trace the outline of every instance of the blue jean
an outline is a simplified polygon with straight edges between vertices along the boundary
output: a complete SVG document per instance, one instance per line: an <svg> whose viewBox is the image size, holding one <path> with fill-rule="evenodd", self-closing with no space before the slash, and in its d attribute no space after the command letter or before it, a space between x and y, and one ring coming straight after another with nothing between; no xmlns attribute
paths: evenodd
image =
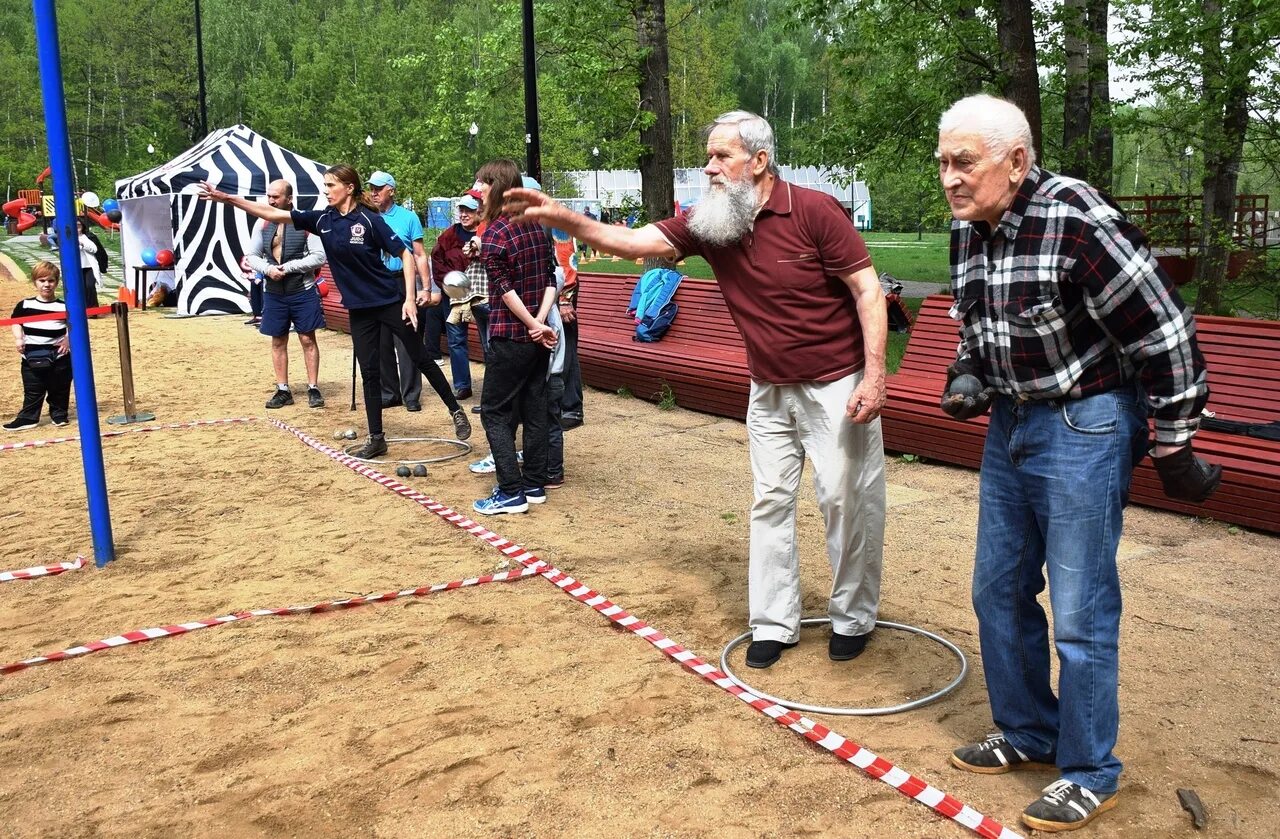
<svg viewBox="0 0 1280 839"><path fill-rule="evenodd" d="M446 332L454 391L471 390L472 384L467 343L468 331L468 326L467 322L457 323L446 322Z"/></svg>
<svg viewBox="0 0 1280 839"><path fill-rule="evenodd" d="M1116 791L1122 765L1112 752L1118 733L1118 645L1121 598L1116 556L1132 472L1147 450L1146 408L1133 386L1077 400L1022 403L1000 396L994 403L981 467L978 540L972 592L987 687L995 725L1015 747L1033 759L1056 763L1063 777L1098 793ZM1054 642L1060 667L1058 696L1051 687L1048 624L1038 596L1044 589L1046 568L1054 623Z"/></svg>

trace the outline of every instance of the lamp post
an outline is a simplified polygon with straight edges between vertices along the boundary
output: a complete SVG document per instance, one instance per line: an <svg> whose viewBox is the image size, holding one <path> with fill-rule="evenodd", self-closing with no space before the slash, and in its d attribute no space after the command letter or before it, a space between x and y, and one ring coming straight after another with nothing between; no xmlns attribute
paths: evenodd
<svg viewBox="0 0 1280 839"><path fill-rule="evenodd" d="M592 150L595 185L594 196L595 200L600 201L599 178L599 150L598 146L593 146Z"/></svg>
<svg viewBox="0 0 1280 839"><path fill-rule="evenodd" d="M476 149L477 141L477 137L480 129L477 123L473 121L468 129L471 154L472 170L473 178L478 168L478 162Z"/></svg>
<svg viewBox="0 0 1280 839"><path fill-rule="evenodd" d="M155 152L155 148L153 144L149 143L147 147L147 150L148 154L154 154Z"/></svg>

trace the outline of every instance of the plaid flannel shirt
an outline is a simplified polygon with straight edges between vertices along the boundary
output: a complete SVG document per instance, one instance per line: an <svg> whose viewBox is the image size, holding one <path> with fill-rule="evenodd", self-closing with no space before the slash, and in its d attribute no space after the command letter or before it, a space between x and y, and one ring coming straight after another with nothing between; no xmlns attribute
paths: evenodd
<svg viewBox="0 0 1280 839"><path fill-rule="evenodd" d="M503 295L514 289L529 312L536 316L546 287L555 288L554 255L548 234L541 226L527 223L514 224L504 214L491 222L484 234L482 242L482 258L489 277L489 337L524 342L531 341L526 325L514 315L502 300Z"/></svg>
<svg viewBox="0 0 1280 839"><path fill-rule="evenodd" d="M950 316L960 322L959 368L974 371L1001 395L1030 400L1073 399L1102 393L1137 380L1154 414L1158 442L1182 445L1196 432L1208 392L1204 362L1194 339L1194 320L1147 247L1144 235L1115 205L1088 184L1032 167L1012 203L993 232L986 222L953 221L951 239L952 290L955 300Z"/></svg>

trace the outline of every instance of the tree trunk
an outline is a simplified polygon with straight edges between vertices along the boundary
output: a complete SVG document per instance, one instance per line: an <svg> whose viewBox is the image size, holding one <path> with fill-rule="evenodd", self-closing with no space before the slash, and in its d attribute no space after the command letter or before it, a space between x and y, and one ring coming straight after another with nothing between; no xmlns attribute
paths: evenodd
<svg viewBox="0 0 1280 839"><path fill-rule="evenodd" d="M1003 95L1023 110L1029 124L1037 159L1043 160L1040 94L1031 2L1027 0L1000 0L1000 16L997 28L998 39L1003 56L1004 80Z"/></svg>
<svg viewBox="0 0 1280 839"><path fill-rule="evenodd" d="M1063 38L1065 61L1062 149L1062 174L1082 180L1088 180L1090 176L1091 127L1090 52L1089 33L1086 26L1086 0L1063 0Z"/></svg>
<svg viewBox="0 0 1280 839"><path fill-rule="evenodd" d="M1087 0L1087 22L1089 33L1089 78L1091 113L1090 126L1090 158L1091 162L1090 181L1094 186L1109 192L1113 191L1114 145L1111 103L1109 89L1109 51L1108 32L1109 0Z"/></svg>
<svg viewBox="0 0 1280 839"><path fill-rule="evenodd" d="M1218 314L1224 310L1223 293L1234 225L1234 205L1245 136L1249 121L1248 98L1250 87L1249 73L1246 69L1228 66L1232 55L1249 51L1238 25L1233 28L1229 39L1221 37L1224 33L1208 31L1202 41L1202 97L1206 105L1203 142L1204 166L1200 252L1195 278L1199 286L1196 307L1199 313ZM1219 0L1203 0L1205 20L1222 21L1221 6Z"/></svg>
<svg viewBox="0 0 1280 839"><path fill-rule="evenodd" d="M668 41L665 17L665 0L639 0L633 8L637 25L637 37L642 56L639 89L641 110L653 114L653 119L641 127L639 140L644 149L639 158L642 186L642 203L648 222L655 222L672 216L674 201L674 162L671 141ZM646 260L646 267L670 267L670 262L663 260Z"/></svg>

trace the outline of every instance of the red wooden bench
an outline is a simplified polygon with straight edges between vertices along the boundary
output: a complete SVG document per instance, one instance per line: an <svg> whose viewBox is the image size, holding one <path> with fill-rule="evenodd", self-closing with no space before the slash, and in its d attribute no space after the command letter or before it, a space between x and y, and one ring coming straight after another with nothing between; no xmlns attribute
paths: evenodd
<svg viewBox="0 0 1280 839"><path fill-rule="evenodd" d="M945 381L945 369L954 358L958 340L957 324L947 316L952 298L942 295L927 298L920 309L899 372L888 379L888 403L883 415L885 445L888 450L917 454L939 461L971 467L979 466L987 422L985 417L961 423L943 414L938 406ZM1149 458L1135 472L1131 492L1134 503L1222 520L1272 532L1280 532L1280 442L1202 429L1193 440L1197 454L1224 467L1223 482L1217 493L1201 506L1166 498ZM1207 408L1220 418L1261 424L1280 420L1280 322L1201 316L1196 318L1198 343L1206 359L1211 393Z"/></svg>
<svg viewBox="0 0 1280 839"><path fill-rule="evenodd" d="M348 310L343 306L341 294L332 278L328 264L322 266L317 275L317 281L323 281L327 284L328 292L326 296L322 298L321 303L326 322L327 328L337 331L350 333L350 326Z"/></svg>
<svg viewBox="0 0 1280 839"><path fill-rule="evenodd" d="M624 387L637 397L660 402L669 387L677 406L738 419L745 419L750 384L744 343L715 281L685 278L674 296L680 312L662 340L652 343L634 342L635 322L625 311L639 277L613 274L580 273L577 305L579 324L579 357L584 383L611 391Z"/></svg>

